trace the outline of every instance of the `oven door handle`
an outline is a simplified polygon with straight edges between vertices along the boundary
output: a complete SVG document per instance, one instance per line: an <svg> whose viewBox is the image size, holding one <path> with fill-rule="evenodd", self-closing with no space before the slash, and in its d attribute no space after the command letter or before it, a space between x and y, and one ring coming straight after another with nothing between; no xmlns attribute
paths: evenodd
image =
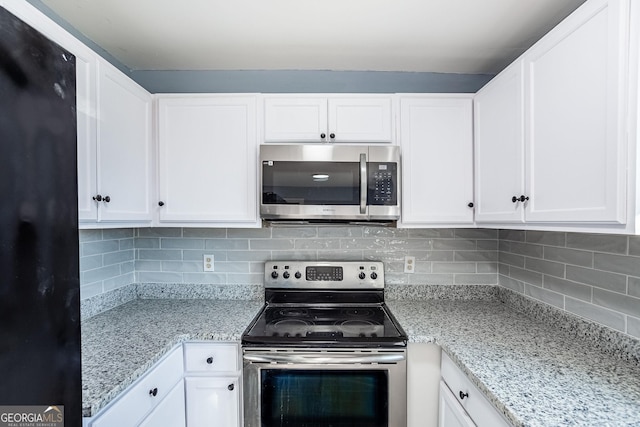
<svg viewBox="0 0 640 427"><path fill-rule="evenodd" d="M346 354L342 355L321 355L306 353L300 353L296 354L247 354L243 355L243 359L250 362L261 363L284 363L307 364L337 364L376 363L395 363L400 362L406 359L405 354L380 354L350 355Z"/></svg>
<svg viewBox="0 0 640 427"><path fill-rule="evenodd" d="M366 214L367 204L367 193L368 189L367 176L367 159L365 153L361 153L360 156L360 214Z"/></svg>

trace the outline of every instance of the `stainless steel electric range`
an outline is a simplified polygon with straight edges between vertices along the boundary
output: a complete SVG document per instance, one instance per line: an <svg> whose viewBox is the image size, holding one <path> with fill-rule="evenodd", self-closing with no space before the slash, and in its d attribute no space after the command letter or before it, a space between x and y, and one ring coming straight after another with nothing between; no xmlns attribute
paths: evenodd
<svg viewBox="0 0 640 427"><path fill-rule="evenodd" d="M349 262L321 262L276 261L265 263L265 305L242 335L245 427L339 427L346 426L373 427L406 427L406 350L407 336L384 302L384 265L380 262L361 261Z"/></svg>

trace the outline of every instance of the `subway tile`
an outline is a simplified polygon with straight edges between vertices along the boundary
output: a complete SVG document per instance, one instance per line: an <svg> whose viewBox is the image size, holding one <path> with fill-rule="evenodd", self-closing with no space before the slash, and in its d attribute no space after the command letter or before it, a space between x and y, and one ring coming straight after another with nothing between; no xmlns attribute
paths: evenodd
<svg viewBox="0 0 640 427"><path fill-rule="evenodd" d="M140 237L136 237L134 240L134 245L136 249L155 249L160 248L160 238L152 238Z"/></svg>
<svg viewBox="0 0 640 427"><path fill-rule="evenodd" d="M160 261L154 261L136 260L135 263L135 271L139 272L142 271L160 272L162 269L162 262Z"/></svg>
<svg viewBox="0 0 640 427"><path fill-rule="evenodd" d="M108 265L116 264L134 260L134 251L132 248L131 250L121 251L103 254L103 265L107 266Z"/></svg>
<svg viewBox="0 0 640 427"><path fill-rule="evenodd" d="M622 275L602 271L567 265L566 268L566 279L573 281L590 285L618 292L625 292L626 288L626 277Z"/></svg>
<svg viewBox="0 0 640 427"><path fill-rule="evenodd" d="M369 250L387 248L385 240L381 239L366 239L340 239L340 248L343 249Z"/></svg>
<svg viewBox="0 0 640 427"><path fill-rule="evenodd" d="M137 259L142 260L182 260L182 251L175 249L172 250L168 249L139 249Z"/></svg>
<svg viewBox="0 0 640 427"><path fill-rule="evenodd" d="M135 273L135 262L136 261L132 260L131 261L125 262L120 264L121 274Z"/></svg>
<svg viewBox="0 0 640 427"><path fill-rule="evenodd" d="M226 273L207 272L195 273L197 272L189 273L183 273L182 276L183 283L192 284L227 284L227 277Z"/></svg>
<svg viewBox="0 0 640 427"><path fill-rule="evenodd" d="M593 303L604 307L636 317L640 317L640 298L635 298L628 295L616 293L596 288L593 289Z"/></svg>
<svg viewBox="0 0 640 427"><path fill-rule="evenodd" d="M498 259L499 263L507 264L515 267L524 268L525 258L522 256L504 252L498 252Z"/></svg>
<svg viewBox="0 0 640 427"><path fill-rule="evenodd" d="M102 282L92 283L93 284L82 285L80 288L80 299L83 300L102 294L103 292Z"/></svg>
<svg viewBox="0 0 640 427"><path fill-rule="evenodd" d="M498 261L498 253L495 251L456 251L455 254L454 259L456 262L475 261Z"/></svg>
<svg viewBox="0 0 640 427"><path fill-rule="evenodd" d="M461 239L433 239L433 250L466 250L473 251L477 248L475 240Z"/></svg>
<svg viewBox="0 0 640 427"><path fill-rule="evenodd" d="M80 246L81 252L81 256L88 256L92 255L118 251L119 249L119 244L117 240L109 240L105 241L101 241L82 243Z"/></svg>
<svg viewBox="0 0 640 427"><path fill-rule="evenodd" d="M120 239L119 242L119 249L122 250L134 249L135 247L134 242L134 238L128 238L126 239Z"/></svg>
<svg viewBox="0 0 640 427"><path fill-rule="evenodd" d="M249 249L250 241L246 239L205 239L205 250L247 250ZM253 240L253 242L262 242L267 244L272 240ZM262 249L257 247L256 247L256 249Z"/></svg>
<svg viewBox="0 0 640 427"><path fill-rule="evenodd" d="M197 261L202 262L204 255L213 255L216 261L226 261L228 254L232 254L236 251L229 251L207 250L182 250L183 261Z"/></svg>
<svg viewBox="0 0 640 427"><path fill-rule="evenodd" d="M631 317L627 317L627 333L630 335L640 339L640 319L635 318Z"/></svg>
<svg viewBox="0 0 640 427"><path fill-rule="evenodd" d="M596 269L634 276L640 276L640 258L636 257L616 255L598 253L594 253L594 266Z"/></svg>
<svg viewBox="0 0 640 427"><path fill-rule="evenodd" d="M498 251L501 252L511 252L511 246L512 242L504 240L499 240L498 243Z"/></svg>
<svg viewBox="0 0 640 427"><path fill-rule="evenodd" d="M323 227L318 227L318 237L330 238L339 237L350 237L359 238L363 237L363 229L360 227L346 227L348 226L340 227L336 227L327 226Z"/></svg>
<svg viewBox="0 0 640 427"><path fill-rule="evenodd" d="M435 261L440 261L444 262L449 261L466 261L462 259L461 260L462 254L470 254L474 252L464 251L457 252L449 251L411 251L410 255L416 256L416 260ZM458 258L455 257L456 254L460 254ZM470 258L468 261L472 261Z"/></svg>
<svg viewBox="0 0 640 427"><path fill-rule="evenodd" d="M532 257L541 258L543 257L543 246L539 245L535 245L526 243L516 242L511 242L511 253L521 255Z"/></svg>
<svg viewBox="0 0 640 427"><path fill-rule="evenodd" d="M182 273L174 272L136 272L136 278L138 283L182 283Z"/></svg>
<svg viewBox="0 0 640 427"><path fill-rule="evenodd" d="M94 230L79 230L79 241L80 243L92 241L97 241L102 240L102 230L100 229L96 229Z"/></svg>
<svg viewBox="0 0 640 427"><path fill-rule="evenodd" d="M107 279L103 282L103 286L104 292L108 292L122 287L127 286L135 282L135 276L133 272Z"/></svg>
<svg viewBox="0 0 640 427"><path fill-rule="evenodd" d="M506 240L524 242L526 241L526 232L522 230L512 230L501 229L499 232L499 240Z"/></svg>
<svg viewBox="0 0 640 427"><path fill-rule="evenodd" d="M627 237L620 235L593 234L581 233L567 233L567 247L601 252L622 254L626 254L627 248Z"/></svg>
<svg viewBox="0 0 640 427"><path fill-rule="evenodd" d="M454 284L454 274L423 274L415 273L413 274L407 274L409 284L428 285L439 285Z"/></svg>
<svg viewBox="0 0 640 427"><path fill-rule="evenodd" d="M368 238L408 238L408 233L407 229L396 228L386 227L369 227L365 226L363 229L363 237Z"/></svg>
<svg viewBox="0 0 640 427"><path fill-rule="evenodd" d="M541 259L535 258L531 258L527 257L525 260L525 269L534 271L558 277L565 277L565 264L550 261L546 261Z"/></svg>
<svg viewBox="0 0 640 427"><path fill-rule="evenodd" d="M527 284L525 286L525 295L529 296L535 299L554 306L560 308L564 308L564 296L559 293L553 292L549 290Z"/></svg>
<svg viewBox="0 0 640 427"><path fill-rule="evenodd" d="M592 320L620 331L625 332L625 317L624 315L608 309L586 302L567 297L565 299L565 309L570 312L582 317Z"/></svg>
<svg viewBox="0 0 640 427"><path fill-rule="evenodd" d="M640 297L640 278L634 277L629 277L628 280L628 294L632 296L639 297Z"/></svg>
<svg viewBox="0 0 640 427"><path fill-rule="evenodd" d="M166 272L178 272L182 273L187 272L203 272L203 265L202 261L198 262L176 261L161 261L161 271ZM214 268L217 267L217 263L214 263Z"/></svg>
<svg viewBox="0 0 640 427"><path fill-rule="evenodd" d="M432 265L432 273L476 273L476 263L453 262L449 263L433 262ZM416 263L418 265L425 263Z"/></svg>
<svg viewBox="0 0 640 427"><path fill-rule="evenodd" d="M275 250L271 252L271 259L274 261L286 260L290 260L313 261L318 259L317 252L312 250L306 251L282 250ZM334 253L331 250L330 253Z"/></svg>
<svg viewBox="0 0 640 427"><path fill-rule="evenodd" d="M273 238L298 238L302 239L307 238L313 238L317 237L317 227L286 227L284 228L273 228L271 233Z"/></svg>
<svg viewBox="0 0 640 427"><path fill-rule="evenodd" d="M89 270L82 273L82 281L85 283L91 283L104 280L116 276L120 275L120 269L119 265L111 265L91 270Z"/></svg>
<svg viewBox="0 0 640 427"><path fill-rule="evenodd" d="M216 272L225 273L250 273L250 267L249 263L245 262L221 262L215 264L215 268Z"/></svg>
<svg viewBox="0 0 640 427"><path fill-rule="evenodd" d="M155 228L139 228L137 232L137 237L182 237L182 228L153 227Z"/></svg>
<svg viewBox="0 0 640 427"><path fill-rule="evenodd" d="M98 255L86 256L80 257L79 262L80 270L81 272L98 268L103 266L103 254L96 254Z"/></svg>
<svg viewBox="0 0 640 427"><path fill-rule="evenodd" d="M544 248L544 259L574 265L585 267L593 267L593 252L580 250L563 248L548 246Z"/></svg>
<svg viewBox="0 0 640 427"><path fill-rule="evenodd" d="M203 239L210 238L223 238L227 237L227 230L223 228L184 228L182 231L182 237L187 238L199 238Z"/></svg>
<svg viewBox="0 0 640 427"><path fill-rule="evenodd" d="M455 238L455 230L443 228L444 229L408 229L408 237L411 238L427 239L436 238Z"/></svg>
<svg viewBox="0 0 640 427"><path fill-rule="evenodd" d="M317 250L317 260L336 260L357 261L365 259L363 255L363 251L343 250ZM370 260L380 260L383 255L376 251L374 251L375 255L371 255Z"/></svg>
<svg viewBox="0 0 640 427"><path fill-rule="evenodd" d="M578 299L591 302L592 287L582 284L566 280L552 276L545 275L543 278L543 284L544 288Z"/></svg>
<svg viewBox="0 0 640 427"><path fill-rule="evenodd" d="M432 241L428 240L412 239L390 238L392 239L385 239L384 241L389 250L432 250Z"/></svg>
<svg viewBox="0 0 640 427"><path fill-rule="evenodd" d="M226 252L226 261L256 261L263 262L271 260L271 251L257 251L259 250L251 251L238 250L236 251L232 251Z"/></svg>
<svg viewBox="0 0 640 427"><path fill-rule="evenodd" d="M108 240L125 239L134 237L134 229L103 229L103 240Z"/></svg>
<svg viewBox="0 0 640 427"><path fill-rule="evenodd" d="M526 231L526 241L529 243L539 244L543 245L564 247L566 244L566 233L562 232L535 231Z"/></svg>
<svg viewBox="0 0 640 427"><path fill-rule="evenodd" d="M502 274L498 274L498 284L503 287L510 289L521 294L524 294L524 283Z"/></svg>
<svg viewBox="0 0 640 427"><path fill-rule="evenodd" d="M178 238L160 238L160 245L162 249L185 249L196 250L205 248L205 239Z"/></svg>
<svg viewBox="0 0 640 427"><path fill-rule="evenodd" d="M510 272L510 266L506 264L500 263L498 263L498 273L501 275L509 276Z"/></svg>
<svg viewBox="0 0 640 427"><path fill-rule="evenodd" d="M234 249L242 249L263 250L267 249L276 250L280 250L295 249L295 241L292 239L270 239L266 240L254 239L249 240L249 247L238 247Z"/></svg>
<svg viewBox="0 0 640 427"><path fill-rule="evenodd" d="M629 255L638 256L640 256L640 236L629 236Z"/></svg>
<svg viewBox="0 0 640 427"><path fill-rule="evenodd" d="M492 273L496 274L498 271L498 264L494 262L478 262L476 265L476 272L479 273Z"/></svg>
<svg viewBox="0 0 640 427"><path fill-rule="evenodd" d="M227 284L262 284L264 279L263 274L253 273L228 273L226 280Z"/></svg>
<svg viewBox="0 0 640 427"><path fill-rule="evenodd" d="M498 230L488 229L455 229L454 234L456 238L471 239L498 239Z"/></svg>
<svg viewBox="0 0 640 427"><path fill-rule="evenodd" d="M454 271L445 271L445 268L441 271L434 271L433 268L433 263L427 262L421 262L417 261L415 264L414 269L414 273L412 274L423 273L454 273ZM405 272L404 271L404 263L402 263L402 270L399 271Z"/></svg>
<svg viewBox="0 0 640 427"><path fill-rule="evenodd" d="M497 240L484 240L480 239L476 241L477 245L477 249L480 250L484 250L497 251L498 249L499 241Z"/></svg>
<svg viewBox="0 0 640 427"><path fill-rule="evenodd" d="M454 284L461 285L494 285L498 283L497 274L454 274Z"/></svg>
<svg viewBox="0 0 640 427"><path fill-rule="evenodd" d="M542 287L542 279L543 275L540 273L518 268L511 266L510 271L510 276L515 279L520 281Z"/></svg>
<svg viewBox="0 0 640 427"><path fill-rule="evenodd" d="M295 239L295 249L307 250L312 249L324 250L333 249L340 249L340 240L336 239L316 239L310 238L306 239Z"/></svg>

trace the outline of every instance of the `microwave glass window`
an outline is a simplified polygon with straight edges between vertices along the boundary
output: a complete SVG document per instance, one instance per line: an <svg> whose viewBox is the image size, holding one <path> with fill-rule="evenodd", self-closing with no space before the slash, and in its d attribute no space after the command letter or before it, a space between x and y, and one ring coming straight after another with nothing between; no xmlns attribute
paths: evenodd
<svg viewBox="0 0 640 427"><path fill-rule="evenodd" d="M312 370L262 369L261 418L263 427L324 427L328 426L341 427L353 426L364 427L388 427L388 373L383 370Z"/></svg>
<svg viewBox="0 0 640 427"><path fill-rule="evenodd" d="M262 195L264 204L329 205L360 205L360 186L359 163L355 162L299 162L273 161L262 164L263 172Z"/></svg>

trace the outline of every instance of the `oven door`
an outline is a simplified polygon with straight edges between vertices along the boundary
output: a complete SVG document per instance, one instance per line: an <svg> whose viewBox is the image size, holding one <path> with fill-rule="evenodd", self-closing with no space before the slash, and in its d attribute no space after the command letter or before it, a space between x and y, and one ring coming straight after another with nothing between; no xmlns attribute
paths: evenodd
<svg viewBox="0 0 640 427"><path fill-rule="evenodd" d="M349 426L370 427L406 427L406 353L404 349L388 350L321 350L245 349L243 357L245 427L345 427Z"/></svg>

